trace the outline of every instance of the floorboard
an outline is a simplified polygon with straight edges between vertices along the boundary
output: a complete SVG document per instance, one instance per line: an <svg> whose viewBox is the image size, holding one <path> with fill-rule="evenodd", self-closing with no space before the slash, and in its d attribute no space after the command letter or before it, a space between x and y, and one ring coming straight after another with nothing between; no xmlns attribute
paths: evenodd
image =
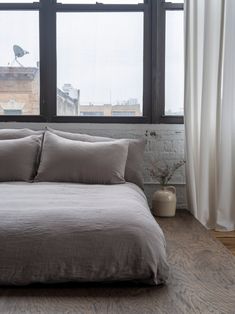
<svg viewBox="0 0 235 314"><path fill-rule="evenodd" d="M221 232L212 230L211 232L213 236L217 238L220 241L231 251L234 256L235 254L235 231L227 232Z"/></svg>
<svg viewBox="0 0 235 314"><path fill-rule="evenodd" d="M113 285L106 286L96 285L78 285L15 287L0 288L0 314L29 314L33 313L42 314L98 314L152 314L156 313L163 314L189 314L193 313L204 314L214 313L219 314L235 314L235 257L217 240L187 212L179 212L175 218L162 218L157 220L164 231L167 241L167 249L170 267L170 277L167 285L160 287L141 286Z"/></svg>

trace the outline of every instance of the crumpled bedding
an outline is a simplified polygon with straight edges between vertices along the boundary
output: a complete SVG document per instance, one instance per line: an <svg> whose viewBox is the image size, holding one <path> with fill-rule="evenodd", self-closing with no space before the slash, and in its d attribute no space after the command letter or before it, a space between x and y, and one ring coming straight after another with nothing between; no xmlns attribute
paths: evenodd
<svg viewBox="0 0 235 314"><path fill-rule="evenodd" d="M168 265L166 260L165 239L161 229L153 217L148 206L146 198L142 190L134 184L128 183L117 185L94 185L63 183L37 183L12 182L8 183L0 183L0 285L25 285L33 283L90 282L133 281L156 285L164 283L168 275Z"/></svg>

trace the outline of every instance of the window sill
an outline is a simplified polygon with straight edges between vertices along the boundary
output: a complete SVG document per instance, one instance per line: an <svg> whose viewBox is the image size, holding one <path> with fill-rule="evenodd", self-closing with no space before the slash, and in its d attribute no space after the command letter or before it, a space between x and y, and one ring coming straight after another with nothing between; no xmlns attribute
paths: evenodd
<svg viewBox="0 0 235 314"><path fill-rule="evenodd" d="M0 118L0 122L36 122L41 123L39 122L68 123L102 123L107 124L105 123L113 124L111 123L120 124L184 124L184 116L162 116L156 121L151 122L149 118L145 116L137 117L97 117L65 116L53 116L47 118L41 115L35 116L37 115L26 115L16 116L10 115L8 116L3 114Z"/></svg>

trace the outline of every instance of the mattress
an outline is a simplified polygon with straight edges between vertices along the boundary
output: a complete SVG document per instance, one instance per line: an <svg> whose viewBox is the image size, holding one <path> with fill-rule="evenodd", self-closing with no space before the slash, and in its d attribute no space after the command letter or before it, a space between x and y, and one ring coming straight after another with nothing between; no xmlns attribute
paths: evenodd
<svg viewBox="0 0 235 314"><path fill-rule="evenodd" d="M135 281L150 284L161 284L166 281L168 274L168 265L166 260L165 241L163 233L153 217L148 206L146 198L142 190L134 184L128 183L117 185L93 185L62 183L15 183L0 183L0 285L24 285L32 283L87 282Z"/></svg>

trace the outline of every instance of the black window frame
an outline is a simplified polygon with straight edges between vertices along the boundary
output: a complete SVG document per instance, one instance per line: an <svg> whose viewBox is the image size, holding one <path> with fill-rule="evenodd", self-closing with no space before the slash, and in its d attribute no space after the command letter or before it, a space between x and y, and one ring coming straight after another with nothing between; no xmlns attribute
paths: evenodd
<svg viewBox="0 0 235 314"><path fill-rule="evenodd" d="M152 107L154 111L152 116L153 118L152 123L178 124L184 124L184 116L174 115L165 115L165 46L166 16L166 12L169 11L184 10L184 3L174 3L163 0L155 1L153 0L152 5L152 34L157 40L152 39L152 53L153 57L152 61L153 69L152 75L153 92Z"/></svg>
<svg viewBox="0 0 235 314"><path fill-rule="evenodd" d="M15 122L40 122L91 123L169 123L183 124L183 116L174 116L164 115L165 107L165 24L166 10L183 10L184 4L166 2L163 0L144 0L144 3L134 4L104 4L100 3L92 4L70 4L60 3L55 0L40 0L40 2L25 3L20 3L0 3L0 11L39 11L39 36L40 58L40 115L24 115L18 116L8 115L0 115L0 122L14 121ZM143 45L144 49L143 90L143 116L137 117L124 116L120 117L102 117L70 116L56 116L57 98L57 84L56 41L56 16L57 12L143 12L144 16L144 41Z"/></svg>

